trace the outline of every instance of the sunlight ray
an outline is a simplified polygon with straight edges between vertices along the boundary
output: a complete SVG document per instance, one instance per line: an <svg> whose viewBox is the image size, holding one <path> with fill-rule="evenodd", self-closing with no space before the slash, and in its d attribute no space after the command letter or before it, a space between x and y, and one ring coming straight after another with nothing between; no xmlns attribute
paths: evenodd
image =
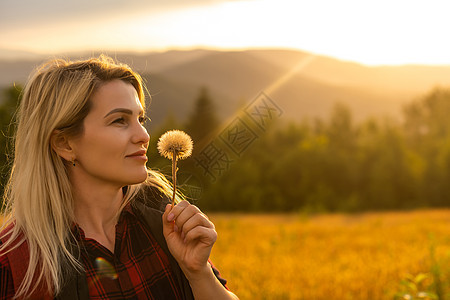
<svg viewBox="0 0 450 300"><path fill-rule="evenodd" d="M311 54L308 55L302 58L295 64L293 68L266 88L265 87L264 92L270 95L271 94L279 88L285 83L293 76L298 73L305 68L312 62L315 60L316 56L317 55Z"/></svg>

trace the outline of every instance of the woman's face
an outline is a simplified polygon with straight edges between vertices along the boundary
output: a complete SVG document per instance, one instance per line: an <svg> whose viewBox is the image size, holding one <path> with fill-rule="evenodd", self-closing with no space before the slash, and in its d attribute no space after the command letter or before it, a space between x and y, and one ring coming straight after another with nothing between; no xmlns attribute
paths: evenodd
<svg viewBox="0 0 450 300"><path fill-rule="evenodd" d="M143 126L144 116L144 111L135 89L132 85L121 80L114 80L101 86L94 94L91 99L92 103L91 110L85 119L83 124L84 130L82 135L74 139L72 145L75 156L76 165L72 169L76 176L85 180L90 180L101 183L108 183L119 186L134 184L144 181L147 176L146 162L147 158L146 153L149 140L149 135Z"/></svg>

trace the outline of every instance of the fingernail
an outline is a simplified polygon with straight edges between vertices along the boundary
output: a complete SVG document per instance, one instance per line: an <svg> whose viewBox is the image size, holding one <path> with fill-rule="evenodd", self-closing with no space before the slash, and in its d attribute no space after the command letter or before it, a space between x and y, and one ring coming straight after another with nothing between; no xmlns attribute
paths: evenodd
<svg viewBox="0 0 450 300"><path fill-rule="evenodd" d="M177 232L178 232L178 228L176 224L174 224L174 231Z"/></svg>
<svg viewBox="0 0 450 300"><path fill-rule="evenodd" d="M170 222L173 221L174 217L174 214L173 213L169 213L168 218L167 216L167 220Z"/></svg>

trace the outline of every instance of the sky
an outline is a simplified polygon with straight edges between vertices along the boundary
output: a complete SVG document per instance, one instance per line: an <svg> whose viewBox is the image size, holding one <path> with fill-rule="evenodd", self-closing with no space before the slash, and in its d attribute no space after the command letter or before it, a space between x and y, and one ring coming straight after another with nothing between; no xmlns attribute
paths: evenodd
<svg viewBox="0 0 450 300"><path fill-rule="evenodd" d="M0 55L12 50L18 53L29 51L44 54L57 54L62 52L103 50L164 51L170 49L186 49L199 48L220 49L281 48L296 49L369 65L432 64L450 64L450 41L448 37L450 2L445 0L379 0L375 1L353 0L139 0L0 0Z"/></svg>

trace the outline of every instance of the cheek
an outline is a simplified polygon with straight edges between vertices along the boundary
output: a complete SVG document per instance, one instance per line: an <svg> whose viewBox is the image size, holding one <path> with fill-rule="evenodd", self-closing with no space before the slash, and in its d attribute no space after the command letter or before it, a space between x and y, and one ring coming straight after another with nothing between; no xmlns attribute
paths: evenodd
<svg viewBox="0 0 450 300"><path fill-rule="evenodd" d="M114 132L89 133L85 135L83 141L79 144L80 155L79 159L82 166L82 170L92 176L111 182L119 183L123 185L140 183L147 178L147 169L145 163L131 159L126 158L129 140L125 134L121 135L118 131Z"/></svg>
<svg viewBox="0 0 450 300"><path fill-rule="evenodd" d="M82 155L86 159L96 164L101 163L106 163L105 161L115 160L119 160L123 157L125 152L126 142L123 137L118 134L113 134L109 132L97 132L86 134L84 139L82 143Z"/></svg>

